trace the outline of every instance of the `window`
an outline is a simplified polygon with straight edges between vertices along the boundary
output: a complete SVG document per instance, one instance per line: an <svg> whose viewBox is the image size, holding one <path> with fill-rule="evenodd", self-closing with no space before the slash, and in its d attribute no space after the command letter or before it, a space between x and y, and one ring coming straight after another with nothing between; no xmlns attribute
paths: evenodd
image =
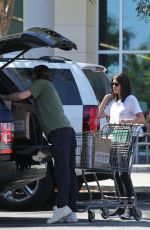
<svg viewBox="0 0 150 230"><path fill-rule="evenodd" d="M118 50L119 48L119 8L118 10L119 4L119 0L100 0L99 3L99 49L104 50Z"/></svg>
<svg viewBox="0 0 150 230"><path fill-rule="evenodd" d="M129 0L124 0L123 3L123 29L123 49L133 50L147 50L148 47L150 50L150 30L148 30L150 23L145 23L145 21L143 20L139 20L139 19L135 10L136 6L136 5L133 1ZM128 39L128 44L127 42ZM149 48L148 46L149 44Z"/></svg>
<svg viewBox="0 0 150 230"><path fill-rule="evenodd" d="M141 20L137 17L136 7L137 1L125 0L99 0L97 5L98 5L99 12L98 29L99 27L98 36L98 64L103 65L107 68L107 74L111 77L119 72L126 71L132 79L134 92L138 99L146 101L150 106L150 97L149 88L150 76L148 72L150 60L150 30L148 29L150 26L150 21L146 22ZM141 91L144 87L144 92Z"/></svg>
<svg viewBox="0 0 150 230"><path fill-rule="evenodd" d="M103 98L106 94L111 92L110 81L107 75L103 72L95 72L90 69L83 69L83 73L84 72L92 87L96 96L98 103L100 103L101 102Z"/></svg>
<svg viewBox="0 0 150 230"><path fill-rule="evenodd" d="M8 34L12 34L20 32L24 31L23 30L23 0L15 0L15 2L13 12L12 18L9 29Z"/></svg>
<svg viewBox="0 0 150 230"><path fill-rule="evenodd" d="M150 86L150 77L149 70L150 54L148 55L143 55L136 53L138 54L124 54L123 57L123 71L126 72L127 72L131 79L133 87L134 93L136 95L137 95L139 100L142 101L148 101L150 97L150 90L149 92Z"/></svg>
<svg viewBox="0 0 150 230"><path fill-rule="evenodd" d="M29 68L6 68L3 70L4 72L15 85L21 90L25 90L30 87L31 83L32 83L32 79L33 69Z"/></svg>
<svg viewBox="0 0 150 230"><path fill-rule="evenodd" d="M52 74L52 80L57 91L59 95L63 105L81 105L82 103L81 99L76 83L70 70L68 69L50 69ZM25 90L30 87L31 83L32 83L33 69L31 68L5 68L4 72L15 85L21 90Z"/></svg>
<svg viewBox="0 0 150 230"><path fill-rule="evenodd" d="M112 78L113 75L118 74L119 70L119 55L117 54L102 54L100 55L99 56L99 63L101 63L101 65L105 66L107 70L107 72L110 78Z"/></svg>
<svg viewBox="0 0 150 230"><path fill-rule="evenodd" d="M76 83L70 70L68 69L52 69L52 73L53 77L52 79L56 89L61 99L63 105L81 105L82 103L81 99Z"/></svg>

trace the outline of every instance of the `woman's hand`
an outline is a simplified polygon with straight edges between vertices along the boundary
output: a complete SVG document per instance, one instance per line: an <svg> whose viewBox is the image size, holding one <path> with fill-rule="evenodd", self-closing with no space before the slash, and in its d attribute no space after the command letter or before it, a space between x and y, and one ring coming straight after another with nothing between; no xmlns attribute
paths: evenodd
<svg viewBox="0 0 150 230"><path fill-rule="evenodd" d="M142 112L138 113L137 113L135 118L133 119L120 119L119 123L125 123L140 124L145 124L145 120L144 116Z"/></svg>

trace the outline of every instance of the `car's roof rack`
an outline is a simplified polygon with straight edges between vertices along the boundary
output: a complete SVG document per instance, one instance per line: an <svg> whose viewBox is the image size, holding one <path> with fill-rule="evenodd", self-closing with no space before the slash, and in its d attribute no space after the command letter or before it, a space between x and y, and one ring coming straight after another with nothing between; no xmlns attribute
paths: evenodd
<svg viewBox="0 0 150 230"><path fill-rule="evenodd" d="M48 62L61 63L65 63L65 61L73 61L70 59L58 56L43 56L39 58L17 58L16 61L19 60L43 60ZM10 61L14 58L0 58L0 62L12 62Z"/></svg>
<svg viewBox="0 0 150 230"><path fill-rule="evenodd" d="M43 60L45 60L51 62L59 62L72 61L71 59L63 58L65 57L55 56L43 56L38 59Z"/></svg>

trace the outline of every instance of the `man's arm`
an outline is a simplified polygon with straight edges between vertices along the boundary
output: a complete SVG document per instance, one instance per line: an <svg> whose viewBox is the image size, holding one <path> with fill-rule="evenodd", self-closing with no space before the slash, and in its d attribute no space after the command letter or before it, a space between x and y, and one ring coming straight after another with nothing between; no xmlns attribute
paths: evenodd
<svg viewBox="0 0 150 230"><path fill-rule="evenodd" d="M0 94L0 99L4 100L5 101L20 101L28 98L32 95L30 91L29 90L25 90L27 91L19 92L21 91L13 93L8 95L4 95Z"/></svg>

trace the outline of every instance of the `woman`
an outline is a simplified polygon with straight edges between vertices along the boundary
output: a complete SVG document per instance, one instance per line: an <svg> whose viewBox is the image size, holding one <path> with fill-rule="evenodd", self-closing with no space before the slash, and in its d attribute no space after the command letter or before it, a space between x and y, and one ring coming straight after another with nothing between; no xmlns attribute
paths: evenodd
<svg viewBox="0 0 150 230"><path fill-rule="evenodd" d="M126 74L122 73L118 75L115 75L112 79L111 85L112 87L112 93L105 96L102 101L99 107L99 118L108 117L109 115L109 122L113 124L125 123L140 124L144 124L145 120L144 115L140 107L139 103L137 99L134 95L132 95L131 85L129 77ZM126 196L130 198L134 196L134 192L132 184L129 173L127 172L116 172L115 176L116 178L117 183L120 195L122 196ZM127 209L119 208L113 213L109 215L117 215L115 214L121 215L121 217L126 219L130 218L131 214L131 209Z"/></svg>

